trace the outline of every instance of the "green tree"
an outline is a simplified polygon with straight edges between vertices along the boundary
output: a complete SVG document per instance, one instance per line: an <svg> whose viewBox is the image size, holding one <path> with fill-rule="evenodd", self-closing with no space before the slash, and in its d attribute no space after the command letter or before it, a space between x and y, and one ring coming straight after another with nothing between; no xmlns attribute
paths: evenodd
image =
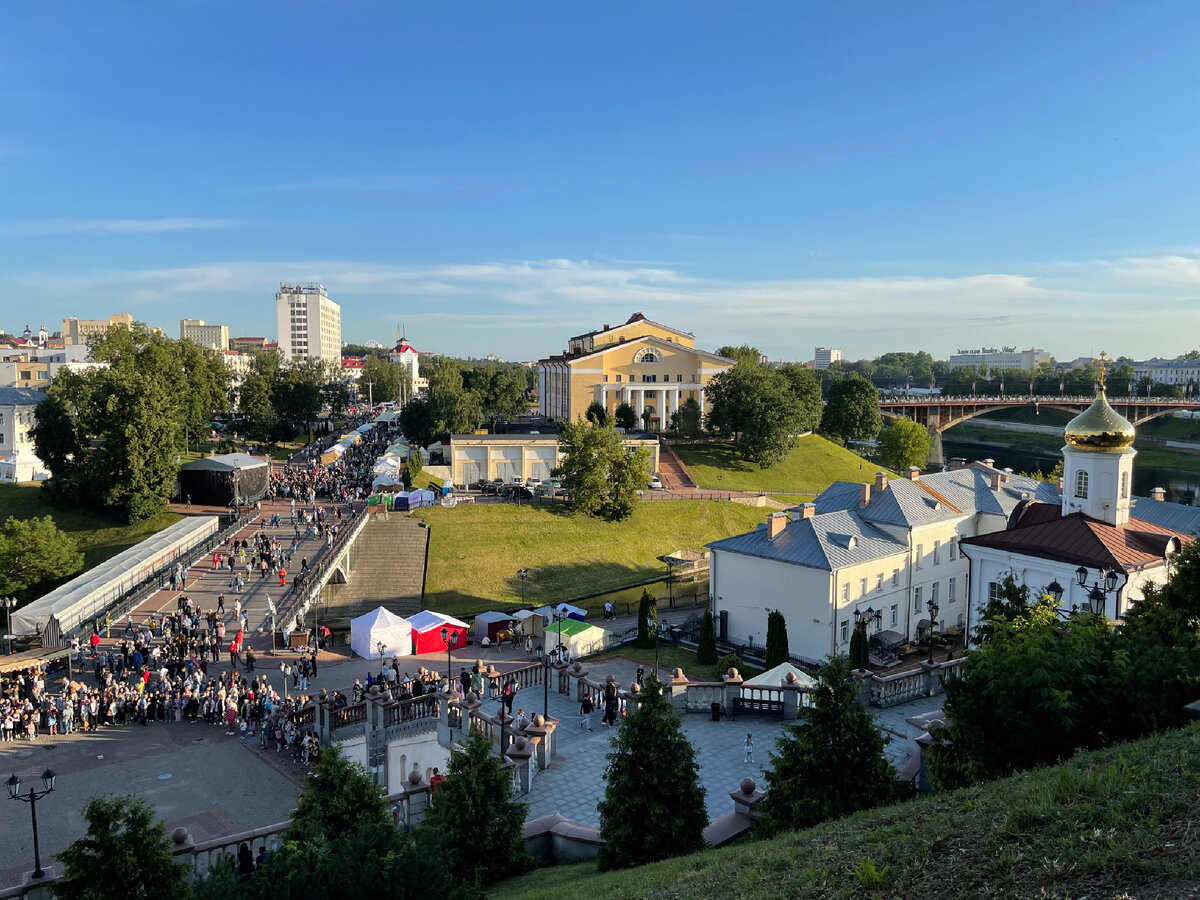
<svg viewBox="0 0 1200 900"><path fill-rule="evenodd" d="M525 848L522 832L528 806L513 799L512 778L494 754L490 740L480 732L473 732L460 749L452 753L446 777L429 807L423 826L441 835L449 849L452 871L469 885L482 886L527 870L533 864Z"/></svg>
<svg viewBox="0 0 1200 900"><path fill-rule="evenodd" d="M529 405L525 395L528 387L527 377L520 367L489 362L485 364L468 368L464 371L464 386L477 397L483 416L495 423L497 419L512 419L524 413Z"/></svg>
<svg viewBox="0 0 1200 900"><path fill-rule="evenodd" d="M88 824L87 834L69 845L58 857L63 869L62 875L52 888L54 896L62 900L103 900L116 897L151 900L181 900L192 896L189 868L174 861L172 845L162 822L155 819L154 811L146 800L132 795L112 797L94 797L85 804L82 815Z"/></svg>
<svg viewBox="0 0 1200 900"><path fill-rule="evenodd" d="M869 663L869 642L865 630L865 626L856 626L851 635L848 658L854 668L866 668Z"/></svg>
<svg viewBox="0 0 1200 900"><path fill-rule="evenodd" d="M400 411L399 418L401 427L405 436L419 447L427 447L434 441L434 414L430 403L425 397L417 397L407 403Z"/></svg>
<svg viewBox="0 0 1200 900"><path fill-rule="evenodd" d="M643 591L639 600L638 621L638 632L636 642L636 646L643 649L651 649L655 647L658 624L657 611L657 603L653 593L647 586Z"/></svg>
<svg viewBox="0 0 1200 900"><path fill-rule="evenodd" d="M561 464L552 471L556 477L561 477L574 509L585 514L620 521L632 514L639 490L643 490L649 482L649 451L643 447L632 449L625 447L614 427L578 422L564 425L559 437Z"/></svg>
<svg viewBox="0 0 1200 900"><path fill-rule="evenodd" d="M901 417L892 421L882 432L879 438L882 462L894 471L902 472L913 466L921 466L927 461L932 441L930 434L925 428L907 417Z"/></svg>
<svg viewBox="0 0 1200 900"><path fill-rule="evenodd" d="M336 747L321 753L316 766L305 783L293 814L287 838L303 841L322 835L329 837L391 826L391 821L385 804L370 772L362 765L350 760Z"/></svg>
<svg viewBox="0 0 1200 900"><path fill-rule="evenodd" d="M801 723L788 726L776 742L777 752L770 755L770 768L764 773L769 789L762 805L762 822L768 834L804 828L861 810L895 801L905 794L883 752L887 742L868 710L858 701L859 685L851 676L851 664L845 656L831 656L823 662L811 706L800 709Z"/></svg>
<svg viewBox="0 0 1200 900"><path fill-rule="evenodd" d="M400 363L392 363L386 359L375 356L365 357L362 371L359 378L359 391L366 392L368 400L376 404L386 401L398 402L402 405L412 398L411 376L408 368Z"/></svg>
<svg viewBox="0 0 1200 900"><path fill-rule="evenodd" d="M586 421L603 426L608 423L608 415L604 406L597 401L593 401L588 407L584 417Z"/></svg>
<svg viewBox="0 0 1200 900"><path fill-rule="evenodd" d="M246 436L257 441L270 441L278 424L279 419L272 402L272 382L267 376L259 374L251 374L244 379L239 390L239 409L245 420L244 428Z"/></svg>
<svg viewBox="0 0 1200 900"><path fill-rule="evenodd" d="M8 595L48 581L60 579L83 569L83 557L74 538L58 529L49 515L41 518L19 519L10 516L0 528L0 594Z"/></svg>
<svg viewBox="0 0 1200 900"><path fill-rule="evenodd" d="M615 426L628 431L636 428L637 424L637 414L629 403L622 402L615 408L613 417Z"/></svg>
<svg viewBox="0 0 1200 900"><path fill-rule="evenodd" d="M687 399L674 414L676 418L673 424L680 437L692 443L703 433L702 413L698 402L694 399Z"/></svg>
<svg viewBox="0 0 1200 900"><path fill-rule="evenodd" d="M878 434L882 425L882 417L879 410L879 398L878 391L871 382L859 377L850 377L837 382L831 387L819 427L820 432L827 437L844 445L851 440L871 440Z"/></svg>
<svg viewBox="0 0 1200 900"><path fill-rule="evenodd" d="M461 365L452 360L443 360L442 364L429 377L428 399L432 420L432 433L434 438L442 439L454 434L470 434L480 427L483 416L479 397L464 388Z"/></svg>
<svg viewBox="0 0 1200 900"><path fill-rule="evenodd" d="M712 379L707 389L710 400L709 429L732 439L740 455L767 468L783 459L794 445L794 437L804 429L801 403L792 389L791 382L777 370L742 361Z"/></svg>
<svg viewBox="0 0 1200 900"><path fill-rule="evenodd" d="M785 379L792 394L797 399L800 417L798 427L800 431L814 431L818 427L822 413L821 400L821 383L812 370L798 364L785 364L779 367L778 372Z"/></svg>
<svg viewBox="0 0 1200 900"><path fill-rule="evenodd" d="M761 354L758 349L746 344L738 346L726 345L717 348L716 354L727 359L731 359L738 363L746 363L758 366Z"/></svg>
<svg viewBox="0 0 1200 900"><path fill-rule="evenodd" d="M599 848L598 863L602 870L625 868L696 851L703 847L702 832L707 823L704 787L700 784L695 752L681 729L680 722L655 675L646 680L636 711L622 719L607 759L604 797L599 804L600 834L605 843Z"/></svg>
<svg viewBox="0 0 1200 900"><path fill-rule="evenodd" d="M717 661L717 648L714 622L711 610L706 609L701 621L696 656L697 665L714 665Z"/></svg>
<svg viewBox="0 0 1200 900"><path fill-rule="evenodd" d="M783 614L777 609L768 613L767 619L766 654L766 666L768 670L789 660L789 650L786 620Z"/></svg>

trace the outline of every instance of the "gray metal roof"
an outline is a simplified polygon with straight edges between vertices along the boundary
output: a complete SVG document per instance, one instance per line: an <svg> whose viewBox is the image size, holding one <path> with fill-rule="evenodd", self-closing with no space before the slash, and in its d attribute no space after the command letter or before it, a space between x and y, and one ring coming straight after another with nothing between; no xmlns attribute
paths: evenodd
<svg viewBox="0 0 1200 900"><path fill-rule="evenodd" d="M184 463L181 468L188 471L205 470L231 471L237 468L243 470L253 469L268 465L266 461L241 452L205 457Z"/></svg>
<svg viewBox="0 0 1200 900"><path fill-rule="evenodd" d="M11 406L36 405L47 397L44 393L29 388L1 387L0 392L0 405Z"/></svg>
<svg viewBox="0 0 1200 900"><path fill-rule="evenodd" d="M833 511L805 519L789 520L783 532L772 541L767 538L767 525L761 523L755 531L707 544L708 549L732 552L825 570L830 570L906 552L906 545L865 522L855 512Z"/></svg>
<svg viewBox="0 0 1200 900"><path fill-rule="evenodd" d="M1131 500L1131 517L1144 521L1157 526L1189 535L1197 534L1200 529L1200 508L1192 507L1170 502L1135 496Z"/></svg>

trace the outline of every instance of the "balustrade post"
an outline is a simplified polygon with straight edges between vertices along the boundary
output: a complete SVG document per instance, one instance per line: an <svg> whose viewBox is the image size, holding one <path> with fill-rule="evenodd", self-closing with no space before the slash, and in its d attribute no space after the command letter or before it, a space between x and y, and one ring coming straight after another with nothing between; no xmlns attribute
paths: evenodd
<svg viewBox="0 0 1200 900"><path fill-rule="evenodd" d="M724 687L722 699L722 710L727 715L732 715L736 705L736 701L741 698L744 680L736 668L730 668L726 674L722 676Z"/></svg>

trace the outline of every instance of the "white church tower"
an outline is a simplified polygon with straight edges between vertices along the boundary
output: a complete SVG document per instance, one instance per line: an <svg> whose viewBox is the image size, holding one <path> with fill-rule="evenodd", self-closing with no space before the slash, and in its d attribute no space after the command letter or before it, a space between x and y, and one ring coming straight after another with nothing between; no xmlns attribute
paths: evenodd
<svg viewBox="0 0 1200 900"><path fill-rule="evenodd" d="M1065 433L1062 512L1064 516L1078 512L1114 526L1123 526L1128 523L1132 488L1133 461L1137 451L1132 448L1135 437L1135 428L1108 404L1105 392L1105 375L1109 362L1102 352L1099 363L1100 375L1100 388L1092 405L1066 425Z"/></svg>

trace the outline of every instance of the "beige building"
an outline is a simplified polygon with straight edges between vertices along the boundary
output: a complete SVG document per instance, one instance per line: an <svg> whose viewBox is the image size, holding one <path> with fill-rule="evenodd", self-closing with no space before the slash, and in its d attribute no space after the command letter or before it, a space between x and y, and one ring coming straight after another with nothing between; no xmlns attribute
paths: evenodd
<svg viewBox="0 0 1200 900"><path fill-rule="evenodd" d="M92 336L103 336L111 326L120 325L132 330L133 324L133 316L127 312L110 316L107 320L82 320L75 318L63 319L62 332L64 345L87 344Z"/></svg>
<svg viewBox="0 0 1200 900"><path fill-rule="evenodd" d="M206 324L204 320L192 319L182 319L180 323L180 340L189 340L200 346L219 351L225 351L229 349L228 327L224 325Z"/></svg>
<svg viewBox="0 0 1200 900"><path fill-rule="evenodd" d="M564 354L539 360L539 413L562 422L581 419L592 402L600 402L611 416L622 402L630 404L641 421L644 411L649 411L649 430L656 431L669 426L671 415L686 401L695 400L706 413L705 386L716 375L734 366L734 361L696 348L694 335L651 321L639 312L623 324L570 338Z"/></svg>
<svg viewBox="0 0 1200 900"><path fill-rule="evenodd" d="M17 483L45 480L49 476L48 471L36 454L30 431L36 423L35 408L46 397L42 392L27 389L0 387L0 482Z"/></svg>
<svg viewBox="0 0 1200 900"><path fill-rule="evenodd" d="M519 434L495 435L453 435L450 442L452 478L455 485L468 485L482 480L512 483L514 478L521 477L527 484L530 479L549 480L551 470L559 464L561 458L557 435ZM646 447L650 452L649 471L657 471L659 460L657 440L627 438L622 443L630 448Z"/></svg>
<svg viewBox="0 0 1200 900"><path fill-rule="evenodd" d="M323 360L340 366L342 342L341 337L340 305L329 299L323 286L315 283L288 284L282 282L276 295L279 350L287 361Z"/></svg>

